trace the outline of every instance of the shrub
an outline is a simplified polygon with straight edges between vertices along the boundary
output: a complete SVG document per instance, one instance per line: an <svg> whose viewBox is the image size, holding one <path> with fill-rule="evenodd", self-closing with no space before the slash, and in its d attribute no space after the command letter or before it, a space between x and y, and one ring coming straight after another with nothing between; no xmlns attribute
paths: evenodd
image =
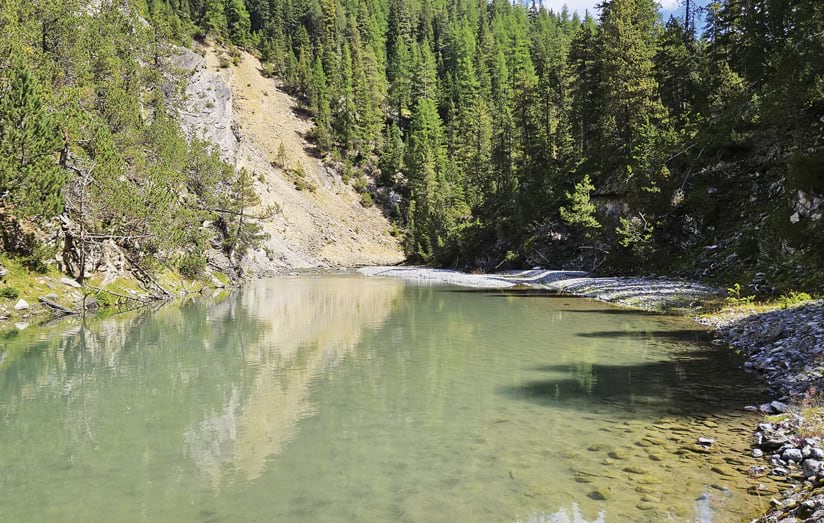
<svg viewBox="0 0 824 523"><path fill-rule="evenodd" d="M752 304L756 296L742 296L741 292L742 290L740 283L736 283L731 287L726 289L728 295L725 301L728 305L732 306L747 305Z"/></svg>
<svg viewBox="0 0 824 523"><path fill-rule="evenodd" d="M21 261L24 266L31 271L44 274L48 271L47 261L55 256L57 250L57 246L41 245L36 245L30 254L21 258Z"/></svg>
<svg viewBox="0 0 824 523"><path fill-rule="evenodd" d="M354 181L353 186L356 191L360 193L364 193L367 189L368 185L368 181L365 176L361 173Z"/></svg>
<svg viewBox="0 0 824 523"><path fill-rule="evenodd" d="M779 305L785 308L812 300L812 298L809 294L804 292L800 292L790 291L790 292L779 297L778 301Z"/></svg>
<svg viewBox="0 0 824 523"><path fill-rule="evenodd" d="M262 64L261 73L265 78L272 78L276 75L276 71L275 66L270 62Z"/></svg>
<svg viewBox="0 0 824 523"><path fill-rule="evenodd" d="M189 279L195 279L201 276L206 266L206 259L205 255L198 253L188 253L182 256L177 265L181 275Z"/></svg>
<svg viewBox="0 0 824 523"><path fill-rule="evenodd" d="M369 208L373 206L374 204L372 196L368 192L364 192L361 197L361 203L363 207Z"/></svg>
<svg viewBox="0 0 824 523"><path fill-rule="evenodd" d="M19 293L17 289L11 286L5 286L0 289L0 297L8 299L15 299L19 297Z"/></svg>

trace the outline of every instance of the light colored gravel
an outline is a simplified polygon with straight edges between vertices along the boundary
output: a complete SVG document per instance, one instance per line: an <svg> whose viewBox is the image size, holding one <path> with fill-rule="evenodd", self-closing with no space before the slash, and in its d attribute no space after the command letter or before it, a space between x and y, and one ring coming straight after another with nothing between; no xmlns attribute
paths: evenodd
<svg viewBox="0 0 824 523"><path fill-rule="evenodd" d="M451 270L416 267L366 267L358 270L363 275L398 278L432 284L447 284L467 287L495 289L523 286L548 289L562 293L590 298L645 310L661 310L688 307L707 299L720 295L720 290L692 282L660 278L590 278L586 272L577 271L539 270L510 271L492 274L469 274Z"/></svg>

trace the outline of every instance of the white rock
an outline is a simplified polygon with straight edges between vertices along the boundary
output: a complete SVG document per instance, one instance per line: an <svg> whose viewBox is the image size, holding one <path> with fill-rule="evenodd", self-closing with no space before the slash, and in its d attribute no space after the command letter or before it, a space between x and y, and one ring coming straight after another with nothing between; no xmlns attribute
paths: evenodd
<svg viewBox="0 0 824 523"><path fill-rule="evenodd" d="M786 413L789 408L787 404L777 401L771 401L770 406L775 412L780 413Z"/></svg>
<svg viewBox="0 0 824 523"><path fill-rule="evenodd" d="M21 310L25 310L29 309L30 306L23 298L19 299L17 303L15 304L14 309L19 311Z"/></svg>
<svg viewBox="0 0 824 523"><path fill-rule="evenodd" d="M71 278L66 277L62 277L59 281L63 284L69 286L73 288L81 288L82 286L75 280Z"/></svg>
<svg viewBox="0 0 824 523"><path fill-rule="evenodd" d="M793 225L794 224L798 223L800 220L800 216L798 212L795 212L792 216L791 214L790 221Z"/></svg>

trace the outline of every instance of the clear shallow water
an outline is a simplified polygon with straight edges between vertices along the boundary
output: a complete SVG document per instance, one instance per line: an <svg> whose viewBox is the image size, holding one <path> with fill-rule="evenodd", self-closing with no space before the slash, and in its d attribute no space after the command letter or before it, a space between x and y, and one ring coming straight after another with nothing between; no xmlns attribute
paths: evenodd
<svg viewBox="0 0 824 523"><path fill-rule="evenodd" d="M356 277L304 277L264 280L218 303L198 302L111 318L23 331L0 342L0 518L5 521L467 521L603 522L612 521L744 521L760 503L743 492L747 481L729 471L750 465L741 407L757 399L758 382L742 372L736 355L708 345L705 335L685 320L639 314L579 299L529 293L483 292ZM696 453L695 438L704 435L718 439L711 454Z"/></svg>

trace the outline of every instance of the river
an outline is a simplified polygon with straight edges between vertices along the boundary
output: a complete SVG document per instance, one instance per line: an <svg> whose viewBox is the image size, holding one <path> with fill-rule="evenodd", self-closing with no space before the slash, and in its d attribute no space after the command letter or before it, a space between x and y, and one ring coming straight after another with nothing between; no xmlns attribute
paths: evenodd
<svg viewBox="0 0 824 523"><path fill-rule="evenodd" d="M0 513L3 521L241 522L268 521L550 522L554 523L671 521L728 522L747 520L766 500L745 493L749 483L740 472L756 462L748 456L749 416L741 407L757 402L762 383L742 370L740 356L710 344L706 334L686 319L639 313L586 300L531 291L484 291L345 275L286 277L258 281L220 301L206 299L100 319L72 319L7 335L0 343ZM713 438L712 445L697 445L698 437Z"/></svg>

